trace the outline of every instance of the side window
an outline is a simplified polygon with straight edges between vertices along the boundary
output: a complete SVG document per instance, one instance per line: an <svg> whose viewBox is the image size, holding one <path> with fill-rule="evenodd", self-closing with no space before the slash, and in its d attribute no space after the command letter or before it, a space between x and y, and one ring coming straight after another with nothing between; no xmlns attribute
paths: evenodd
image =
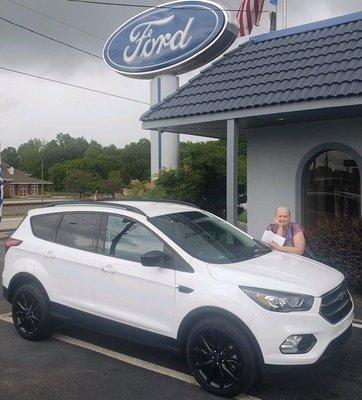
<svg viewBox="0 0 362 400"><path fill-rule="evenodd" d="M94 213L78 212L66 213L61 222L57 233L56 242L62 244L79 249L87 251L91 251L94 249L96 240L98 235L100 220L100 214Z"/></svg>
<svg viewBox="0 0 362 400"><path fill-rule="evenodd" d="M58 214L45 214L31 217L31 225L34 235L39 238L44 240L51 241L55 240L56 231L58 227L61 218L63 214L56 213Z"/></svg>
<svg viewBox="0 0 362 400"><path fill-rule="evenodd" d="M146 253L155 250L166 251L166 247L160 239L145 227L135 221L125 218L109 214L105 234L105 254L127 260L137 262L141 262L141 256Z"/></svg>

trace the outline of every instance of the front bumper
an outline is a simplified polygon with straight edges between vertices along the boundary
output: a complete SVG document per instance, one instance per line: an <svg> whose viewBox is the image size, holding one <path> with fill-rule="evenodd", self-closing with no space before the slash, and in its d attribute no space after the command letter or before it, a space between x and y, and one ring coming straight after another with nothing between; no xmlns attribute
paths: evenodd
<svg viewBox="0 0 362 400"><path fill-rule="evenodd" d="M306 312L282 313L278 313L262 310L259 316L249 323L249 327L253 333L260 347L264 360L264 364L273 365L309 365L317 363L320 360L326 358L339 343L346 337L350 331L354 315L354 311L353 306L348 315L336 324L331 324L319 314L320 300L316 298L315 303L310 311ZM313 348L308 353L302 354L282 354L279 348L282 343L291 335L301 335L303 334L312 334L316 337L317 341Z"/></svg>
<svg viewBox="0 0 362 400"><path fill-rule="evenodd" d="M287 365L265 364L262 367L262 371L266 376L270 374L277 374L282 373L288 371L292 368L304 368L310 366L318 365L322 363L335 355L336 352L342 347L352 334L352 324L343 333L333 340L329 344L324 352L320 357L314 364L300 365L294 366L296 365Z"/></svg>

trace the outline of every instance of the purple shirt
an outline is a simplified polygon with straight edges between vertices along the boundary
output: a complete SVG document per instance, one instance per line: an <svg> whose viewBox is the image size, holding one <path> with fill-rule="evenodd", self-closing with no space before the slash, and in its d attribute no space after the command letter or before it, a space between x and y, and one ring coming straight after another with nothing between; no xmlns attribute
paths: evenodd
<svg viewBox="0 0 362 400"><path fill-rule="evenodd" d="M299 224L295 222L290 222L288 225L285 235L285 241L284 246L293 246L294 248L294 242L293 240L294 236L300 232L303 232L303 230ZM279 226L277 223L272 223L267 226L266 230L271 231L275 234L277 234L277 233Z"/></svg>

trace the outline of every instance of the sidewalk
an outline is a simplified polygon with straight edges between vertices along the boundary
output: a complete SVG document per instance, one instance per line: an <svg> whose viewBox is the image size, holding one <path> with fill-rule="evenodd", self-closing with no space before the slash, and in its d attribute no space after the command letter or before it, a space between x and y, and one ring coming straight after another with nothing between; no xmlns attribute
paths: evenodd
<svg viewBox="0 0 362 400"><path fill-rule="evenodd" d="M43 200L40 198L20 199L4 199L4 206L11 205L22 205L35 204L39 204L57 202L64 202L72 200L72 198L59 197L55 197L49 198L45 197Z"/></svg>
<svg viewBox="0 0 362 400"><path fill-rule="evenodd" d="M3 239L9 237L10 233L16 229L20 224L23 219L22 217L20 218L5 218L1 220L0 225L0 239Z"/></svg>

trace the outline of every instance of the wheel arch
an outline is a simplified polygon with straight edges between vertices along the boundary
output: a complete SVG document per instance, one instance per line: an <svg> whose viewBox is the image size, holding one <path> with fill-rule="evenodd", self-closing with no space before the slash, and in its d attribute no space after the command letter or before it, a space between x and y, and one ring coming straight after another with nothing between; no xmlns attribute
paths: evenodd
<svg viewBox="0 0 362 400"><path fill-rule="evenodd" d="M177 335L178 340L181 345L181 350L184 351L185 349L185 344L188 333L194 324L200 320L207 317L215 316L230 320L239 326L248 338L253 348L259 364L262 365L264 364L264 360L261 349L257 340L252 332L246 324L239 318L234 314L228 311L221 308L210 306L205 306L196 309L187 314L182 321L179 327Z"/></svg>
<svg viewBox="0 0 362 400"><path fill-rule="evenodd" d="M32 274L24 272L22 272L13 276L10 281L8 289L8 300L11 304L14 295L19 287L26 284L30 283L34 283L41 288L49 302L49 298L45 289L41 282L34 276Z"/></svg>

